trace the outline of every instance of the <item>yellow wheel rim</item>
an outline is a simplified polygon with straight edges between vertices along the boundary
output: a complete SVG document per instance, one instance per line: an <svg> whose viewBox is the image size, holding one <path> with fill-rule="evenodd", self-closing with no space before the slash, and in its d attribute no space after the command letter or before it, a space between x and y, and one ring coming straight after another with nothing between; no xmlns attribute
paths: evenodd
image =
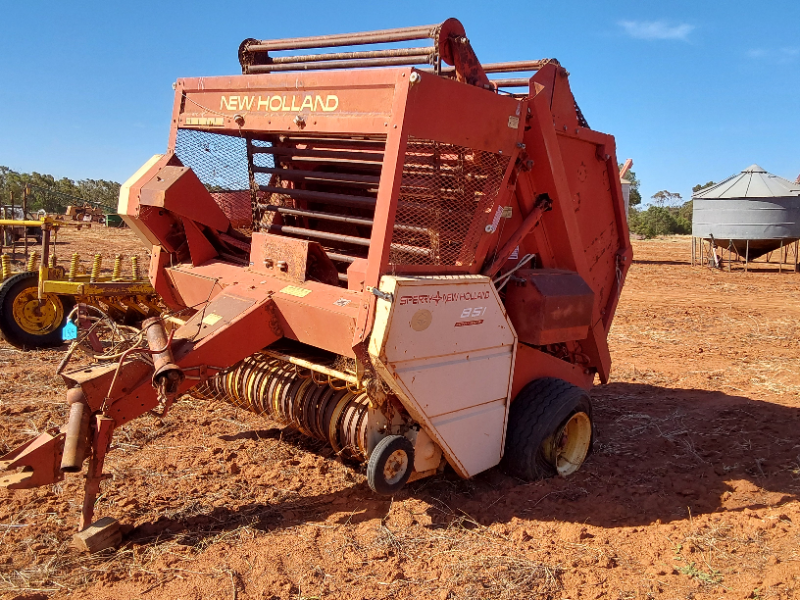
<svg viewBox="0 0 800 600"><path fill-rule="evenodd" d="M64 317L64 306L56 294L47 294L40 305L38 297L38 290L36 285L23 290L13 301L12 312L15 323L24 331L29 334L42 336L51 333L60 327Z"/></svg>
<svg viewBox="0 0 800 600"><path fill-rule="evenodd" d="M556 433L544 441L543 448L545 456L557 470L558 475L565 476L572 474L578 470L586 458L590 448L592 436L592 425L591 420L585 412L576 412L568 419Z"/></svg>

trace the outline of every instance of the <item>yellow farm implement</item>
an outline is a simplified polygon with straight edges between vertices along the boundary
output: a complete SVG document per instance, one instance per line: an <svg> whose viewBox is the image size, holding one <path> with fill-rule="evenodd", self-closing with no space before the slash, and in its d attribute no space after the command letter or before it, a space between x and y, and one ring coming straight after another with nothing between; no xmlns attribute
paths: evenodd
<svg viewBox="0 0 800 600"><path fill-rule="evenodd" d="M58 346L63 343L61 331L72 308L78 303L99 308L116 321L133 324L160 313L157 296L149 281L140 277L138 257L131 257L131 271L129 276L122 276L122 255L116 257L112 275L102 275L102 257L95 254L90 271L81 268L79 254L73 254L68 269L56 264L55 254L50 253L50 234L56 228L65 224L46 217L39 221L0 220L0 226L42 227L41 254L35 251L30 254L25 271L13 273L10 257L5 253L2 257L2 285L0 289L0 331L5 339L14 346L26 349Z"/></svg>

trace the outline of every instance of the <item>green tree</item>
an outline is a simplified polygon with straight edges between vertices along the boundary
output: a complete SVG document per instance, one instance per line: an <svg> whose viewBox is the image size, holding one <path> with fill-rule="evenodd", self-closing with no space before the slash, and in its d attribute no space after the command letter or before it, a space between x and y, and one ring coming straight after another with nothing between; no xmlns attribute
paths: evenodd
<svg viewBox="0 0 800 600"><path fill-rule="evenodd" d="M632 210L629 220L629 227L632 232L643 236L649 239L660 235L687 234L691 232L691 223L679 214L680 209L673 207L651 205L645 210Z"/></svg>
<svg viewBox="0 0 800 600"><path fill-rule="evenodd" d="M689 200L682 205L678 210L678 217L683 219L688 222L691 227L693 212L693 201Z"/></svg>
<svg viewBox="0 0 800 600"><path fill-rule="evenodd" d="M651 197L657 207L673 207L678 205L682 200L682 196L678 193L669 192L668 190L662 190L657 192Z"/></svg>
<svg viewBox="0 0 800 600"><path fill-rule="evenodd" d="M109 212L114 212L118 201L120 184L112 181L87 179L76 181L67 178L55 179L52 175L35 172L29 173L19 173L5 166L0 166L0 203L10 203L12 192L16 204L21 203L23 192L27 187L30 191L28 206L31 212L41 209L54 213L63 212L67 205L86 201L99 204L108 209Z"/></svg>
<svg viewBox="0 0 800 600"><path fill-rule="evenodd" d="M695 193L703 189L716 185L716 182L712 181L708 181L708 182L704 184L699 184L695 185L692 189L693 193Z"/></svg>
<svg viewBox="0 0 800 600"><path fill-rule="evenodd" d="M639 189L640 183L634 171L630 170L624 177L630 182L629 205L631 207L641 205L642 199ZM621 171L623 164L619 164L618 166Z"/></svg>

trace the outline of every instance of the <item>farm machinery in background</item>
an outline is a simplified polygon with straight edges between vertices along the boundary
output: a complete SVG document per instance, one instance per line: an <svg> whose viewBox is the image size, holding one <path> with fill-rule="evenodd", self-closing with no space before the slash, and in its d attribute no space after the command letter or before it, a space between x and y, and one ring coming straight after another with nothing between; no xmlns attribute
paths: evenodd
<svg viewBox="0 0 800 600"><path fill-rule="evenodd" d="M102 352L104 346L98 336L100 324L106 329L111 328L116 337L121 333L115 323L130 327L140 324L145 319L159 314L161 309L158 297L149 281L141 276L138 256L131 257L129 276L123 268L123 257L119 254L115 259L112 275L102 275L102 257L97 253L93 258L90 270L82 267L78 253L72 253L68 266L59 266L55 252L51 250L51 234L68 223L43 216L40 220L0 220L0 226L38 232L41 248L31 252L26 261L25 270L17 273L12 272L11 256L4 253L0 259L0 332L6 341L22 349L46 348L64 344L63 327L70 321L86 328L96 327L86 340L93 352ZM99 316L103 323L96 323Z"/></svg>
<svg viewBox="0 0 800 600"><path fill-rule="evenodd" d="M448 464L464 479L504 462L508 472L527 479L575 472L592 449L593 429L589 391L596 377L606 383L611 366L607 337L632 256L613 137L590 129L572 94L566 70L553 59L481 65L457 19L439 25L288 40L245 40L238 49L242 75L178 79L167 154L153 156L121 187L119 209L129 226L153 249L148 278L170 312L180 314L183 324L168 334L164 315L143 322L147 346L134 348L109 363L63 372L71 416L63 430L44 433L3 457L0 485L20 489L50 484L87 467L80 531L89 526L115 429L147 413L166 415L177 395L189 392L263 414L330 444L338 453L366 463L367 484L378 494L393 494L409 481L437 474ZM221 195L242 197L250 205L249 227L235 227L217 202ZM296 51L381 44L377 49L305 54ZM383 43L433 39L431 46L386 49ZM524 77L487 76L530 72Z"/></svg>

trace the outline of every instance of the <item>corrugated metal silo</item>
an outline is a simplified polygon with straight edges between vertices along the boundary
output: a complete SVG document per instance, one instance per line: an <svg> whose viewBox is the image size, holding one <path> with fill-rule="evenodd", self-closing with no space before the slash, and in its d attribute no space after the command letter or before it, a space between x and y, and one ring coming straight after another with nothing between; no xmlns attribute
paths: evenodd
<svg viewBox="0 0 800 600"><path fill-rule="evenodd" d="M772 174L757 165L753 165L743 171L714 186L693 193L693 213L692 236L708 240L713 239L716 246L725 249L729 248L744 258L751 260L800 239L800 185Z"/></svg>

